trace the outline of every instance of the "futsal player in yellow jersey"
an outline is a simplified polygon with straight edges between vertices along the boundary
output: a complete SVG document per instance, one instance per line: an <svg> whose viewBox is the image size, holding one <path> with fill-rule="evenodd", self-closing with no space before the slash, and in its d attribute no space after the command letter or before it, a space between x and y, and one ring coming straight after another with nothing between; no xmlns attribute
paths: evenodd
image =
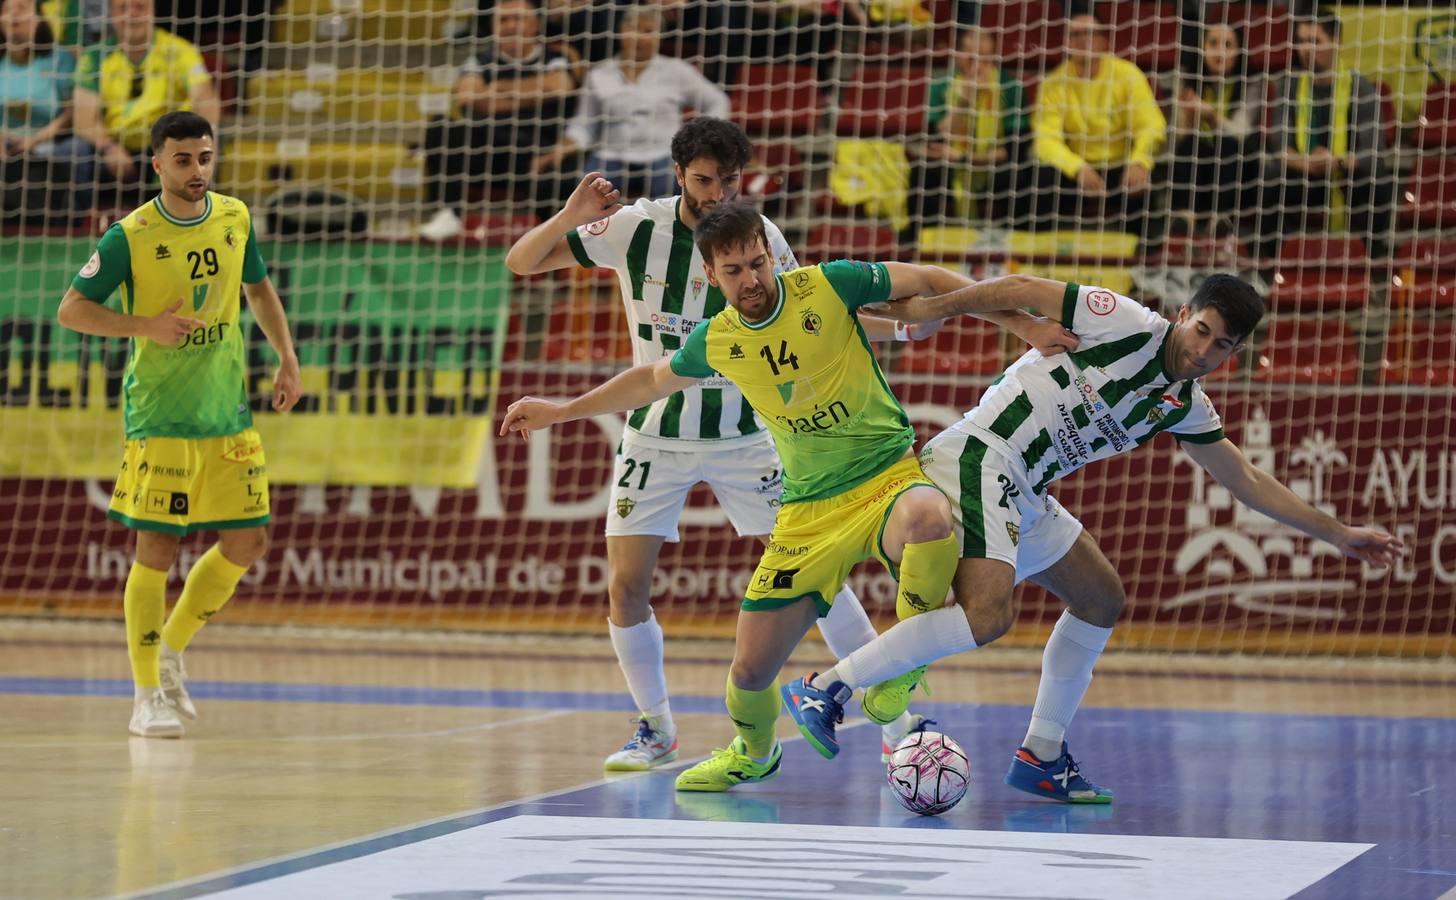
<svg viewBox="0 0 1456 900"><path fill-rule="evenodd" d="M720 288L729 307L699 325L674 355L629 370L567 404L525 397L509 407L501 431L532 431L558 422L640 407L704 379L722 376L738 387L773 435L783 464L784 499L767 548L749 584L738 621L735 655L727 685L727 709L739 734L730 747L678 775L678 790L721 791L778 774L781 752L773 730L780 706L786 702L812 744L827 757L838 752L833 726L806 729L797 708L830 697L846 700L851 690L840 682L818 689L802 678L780 692L776 676L814 620L824 615L853 565L873 556L898 575L897 614L902 618L942 606L959 553L946 497L925 477L912 451L915 430L884 379L855 313L862 305L938 291L945 284L970 284L966 278L933 266L839 261L774 274L760 213L745 204L722 203L701 218L694 232L710 283ZM903 712L920 672L870 689L863 706L875 721L891 721ZM1040 346L1076 340L1054 323L1017 331Z"/></svg>
<svg viewBox="0 0 1456 900"><path fill-rule="evenodd" d="M59 320L66 327L87 334L131 339L124 384L125 450L107 516L137 531L136 557L125 586L124 609L135 693L130 732L143 737L180 737L184 730L180 717L197 717L186 689L181 654L202 625L228 601L245 571L264 555L269 508L265 458L248 403L243 335L239 326L241 288L257 321L281 361L274 379L272 407L283 413L298 401L301 374L283 308L258 250L248 208L239 200L207 190L216 162L212 125L192 112L163 114L151 131L152 165L159 176L162 192L107 230L60 303ZM166 622L166 577L184 535L216 529L221 537L190 569L180 598ZM119 287L121 313L102 305Z"/></svg>

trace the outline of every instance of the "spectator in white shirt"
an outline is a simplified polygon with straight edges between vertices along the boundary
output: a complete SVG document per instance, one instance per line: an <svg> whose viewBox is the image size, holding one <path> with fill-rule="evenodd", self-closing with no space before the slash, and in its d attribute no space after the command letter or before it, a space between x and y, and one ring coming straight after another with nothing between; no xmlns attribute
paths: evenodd
<svg viewBox="0 0 1456 900"><path fill-rule="evenodd" d="M600 172L623 192L624 196L668 196L677 189L670 150L671 138L690 110L699 115L727 117L730 105L726 94L685 61L659 55L661 15L652 7L635 7L622 11L619 20L617 57L591 67L580 94L577 110L559 145L536 158L532 171L540 173L558 168L577 151L586 151L586 171Z"/></svg>

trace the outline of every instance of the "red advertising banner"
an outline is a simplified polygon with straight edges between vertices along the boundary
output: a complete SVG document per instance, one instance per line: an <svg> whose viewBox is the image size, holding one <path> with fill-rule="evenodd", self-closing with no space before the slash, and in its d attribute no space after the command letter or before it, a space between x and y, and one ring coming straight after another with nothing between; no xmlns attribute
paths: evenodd
<svg viewBox="0 0 1456 900"><path fill-rule="evenodd" d="M1211 388L1230 435L1255 465L1273 474L1310 503L1350 522L1377 524L1403 537L1410 551L1392 571L1376 571L1339 557L1334 548L1243 508L1167 439L1127 456L1095 465L1053 488L1062 503L1081 519L1125 578L1131 607L1124 620L1134 624L1187 624L1207 636L1237 634L1233 647L1292 631L1409 638L1409 648L1450 646L1456 590L1456 398L1450 395L1224 384ZM564 426L530 440L490 441L475 490L276 485L270 554L245 582L238 606L275 610L282 621L306 609L353 625L362 609L379 620L441 624L527 617L539 623L595 623L605 616L607 571L603 530L611 455L621 434L621 420L609 417ZM55 607L101 597L119 598L129 562L129 532L103 518L110 485L96 481L0 481L0 593L10 603L40 600ZM682 542L665 546L654 584L654 604L669 622L720 625L731 618L757 557L757 545L736 536L702 488L683 517ZM954 419L979 396L980 387L908 385L900 389L925 437ZM596 377L504 375L503 400L526 394L568 396L597 382ZM853 584L871 611L884 616L893 608L894 584L876 564L858 568ZM1054 605L1035 589L1023 592L1022 623L1050 623ZM184 553L184 562L206 545L194 537Z"/></svg>

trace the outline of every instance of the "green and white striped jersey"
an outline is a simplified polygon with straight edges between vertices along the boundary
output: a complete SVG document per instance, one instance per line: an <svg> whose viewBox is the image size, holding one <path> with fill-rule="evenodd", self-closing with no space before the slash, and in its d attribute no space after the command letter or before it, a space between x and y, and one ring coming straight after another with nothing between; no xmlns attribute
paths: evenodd
<svg viewBox="0 0 1456 900"><path fill-rule="evenodd" d="M566 236L579 264L585 267L609 267L617 272L632 337L634 364L642 365L673 355L701 321L712 318L726 306L722 293L707 282L703 260L678 213L679 198L643 199L605 219L580 227ZM682 450L684 442L710 443L714 449L726 449L767 439L762 427L736 387L717 375L665 399L633 411L627 422L632 439L638 444L666 450ZM777 226L763 218L776 273L798 268L797 260Z"/></svg>
<svg viewBox="0 0 1456 900"><path fill-rule="evenodd" d="M1165 431L1181 441L1212 443L1224 438L1219 416L1197 380L1172 380L1164 364L1165 345L1173 325L1168 320L1130 299L1107 290L1068 283L1063 303L1063 324L1081 338L1078 351L1046 357L1033 349L1022 356L989 389L964 420L989 444L1005 451L1008 459L1021 461L1036 492L1041 495L1049 484L1094 461L1130 451Z"/></svg>

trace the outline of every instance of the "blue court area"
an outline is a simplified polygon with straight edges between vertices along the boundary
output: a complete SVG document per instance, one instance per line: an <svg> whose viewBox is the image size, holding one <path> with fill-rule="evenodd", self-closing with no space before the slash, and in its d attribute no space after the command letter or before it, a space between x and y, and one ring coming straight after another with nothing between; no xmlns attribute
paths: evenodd
<svg viewBox="0 0 1456 900"><path fill-rule="evenodd" d="M231 871L142 896L407 897L417 900L550 896L777 897L832 896L1162 897L1437 898L1456 888L1456 811L1449 778L1456 755L1456 720L1103 708L1083 709L1072 729L1072 748L1087 775L1117 792L1111 807L1063 806L1019 794L1000 782L1030 713L1024 706L932 702L916 706L967 749L974 769L967 798L945 816L927 820L902 811L884 787L878 731L855 717L845 723L841 757L826 762L800 739L786 743L781 777L724 794L677 794L673 769L604 780L584 768L581 786ZM197 698L437 706L629 709L619 695L197 681ZM0 694L129 694L126 682L54 678L2 678ZM721 711L719 697L678 696L674 708L684 713Z"/></svg>

